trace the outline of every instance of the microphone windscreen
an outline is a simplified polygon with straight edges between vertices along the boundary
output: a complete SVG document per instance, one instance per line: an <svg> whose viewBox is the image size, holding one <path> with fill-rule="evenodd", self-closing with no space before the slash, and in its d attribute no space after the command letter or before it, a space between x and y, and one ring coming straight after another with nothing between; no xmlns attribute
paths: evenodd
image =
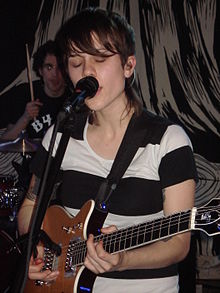
<svg viewBox="0 0 220 293"><path fill-rule="evenodd" d="M88 76L83 78L78 81L75 88L76 92L80 91L84 91L86 92L86 96L93 97L96 93L99 87L99 83L98 83L97 79L92 76Z"/></svg>

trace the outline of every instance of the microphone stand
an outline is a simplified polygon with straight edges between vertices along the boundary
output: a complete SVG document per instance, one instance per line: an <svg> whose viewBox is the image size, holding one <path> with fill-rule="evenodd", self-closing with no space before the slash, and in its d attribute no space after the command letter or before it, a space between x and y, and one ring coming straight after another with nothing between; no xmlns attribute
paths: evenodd
<svg viewBox="0 0 220 293"><path fill-rule="evenodd" d="M23 254L19 264L17 272L15 276L13 284L9 291L12 293L23 293L25 286L27 278L30 258L33 251L40 239L40 233L41 227L47 208L48 207L54 186L69 140L71 132L75 129L80 120L80 116L73 112L72 108L71 106L71 111L67 108L68 114L63 110L58 114L56 122L53 131L48 152L48 157L44 171L39 192L38 197L37 205L32 218L31 228L28 234L22 235L19 242L24 244ZM58 129L62 126L64 126L64 130L62 134L54 160L52 162L52 155ZM72 123L73 129L72 128L65 126ZM69 115L74 113L74 115Z"/></svg>

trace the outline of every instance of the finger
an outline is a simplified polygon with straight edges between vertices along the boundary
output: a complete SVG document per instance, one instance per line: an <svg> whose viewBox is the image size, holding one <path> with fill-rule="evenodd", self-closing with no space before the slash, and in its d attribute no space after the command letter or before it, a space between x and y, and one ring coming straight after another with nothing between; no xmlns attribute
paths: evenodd
<svg viewBox="0 0 220 293"><path fill-rule="evenodd" d="M39 106L43 106L43 103L39 101L34 101L34 103L33 101L34 105Z"/></svg>
<svg viewBox="0 0 220 293"><path fill-rule="evenodd" d="M96 273L102 273L106 271L111 270L113 266L112 264L116 263L116 260L112 261L112 256L109 254L104 250L102 241L95 243L93 241L95 236L91 235L90 235L87 242L87 258L85 261L85 265L91 270Z"/></svg>
<svg viewBox="0 0 220 293"><path fill-rule="evenodd" d="M114 232L117 231L117 227L114 225L109 226L104 228L101 228L101 232L104 234L109 234Z"/></svg>
<svg viewBox="0 0 220 293"><path fill-rule="evenodd" d="M58 277L59 273L58 271L54 271L52 272L49 270L44 270L46 271L38 272L29 272L28 276L30 279L37 280L41 280L47 282L53 281L54 280Z"/></svg>
<svg viewBox="0 0 220 293"><path fill-rule="evenodd" d="M42 258L37 258L34 260L34 264L37 265L44 264L44 262Z"/></svg>
<svg viewBox="0 0 220 293"><path fill-rule="evenodd" d="M40 272L43 268L44 264L44 262L39 260L39 263L38 261L31 264L30 264L29 268L29 272L32 273Z"/></svg>
<svg viewBox="0 0 220 293"><path fill-rule="evenodd" d="M123 255L123 253L111 254L109 253L104 249L102 239L95 247L97 257L95 260L104 271L112 271L120 267L122 261Z"/></svg>
<svg viewBox="0 0 220 293"><path fill-rule="evenodd" d="M84 262L85 267L91 271L96 274L104 273L105 272L104 268L101 267L94 259L87 255Z"/></svg>
<svg viewBox="0 0 220 293"><path fill-rule="evenodd" d="M100 266L98 258L96 251L96 247L98 244L99 243L94 243L94 237L91 233L91 235L89 235L87 242L87 255L85 259L84 264L86 267L92 271L97 274L98 273L103 272L103 268Z"/></svg>
<svg viewBox="0 0 220 293"><path fill-rule="evenodd" d="M100 260L99 263L105 270L111 270L115 267L118 266L120 259L120 254L114 254L114 255L109 253L104 250L102 240L96 247L96 252L99 259Z"/></svg>

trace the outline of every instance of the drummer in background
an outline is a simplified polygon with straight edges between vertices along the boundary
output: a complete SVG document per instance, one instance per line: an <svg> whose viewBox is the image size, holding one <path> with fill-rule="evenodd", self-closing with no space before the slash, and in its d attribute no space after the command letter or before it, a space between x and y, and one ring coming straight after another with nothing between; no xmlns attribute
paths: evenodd
<svg viewBox="0 0 220 293"><path fill-rule="evenodd" d="M33 69L40 80L33 82L34 101L30 101L30 87L27 82L13 88L4 94L0 96L5 106L1 114L2 121L7 121L6 129L1 136L1 142L14 140L20 136L23 131L28 139L42 139L46 131L55 121L57 115L64 101L70 94L70 93L62 73L62 68L59 50L55 42L50 40L40 47L33 56ZM13 160L19 162L18 158L18 154L0 153L0 175L9 175L9 171L13 173L11 169ZM8 155L9 161L7 158Z"/></svg>
<svg viewBox="0 0 220 293"><path fill-rule="evenodd" d="M5 140L14 140L20 135L23 130L26 130L28 138L43 138L45 131L53 124L58 113L65 99L69 94L67 91L66 83L62 74L59 49L57 47L54 41L49 41L41 46L33 56L33 69L38 77L40 78L40 81L33 82L34 101L30 101L30 92L28 84L22 84L12 89L7 95L9 98L11 106L9 110L10 116L10 123L1 138ZM6 98L2 94L1 99ZM19 118L17 118L19 113L20 113Z"/></svg>

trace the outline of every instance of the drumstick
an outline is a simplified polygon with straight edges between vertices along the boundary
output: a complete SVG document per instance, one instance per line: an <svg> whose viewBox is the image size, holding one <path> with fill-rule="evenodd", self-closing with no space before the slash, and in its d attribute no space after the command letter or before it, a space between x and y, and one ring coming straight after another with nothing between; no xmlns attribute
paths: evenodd
<svg viewBox="0 0 220 293"><path fill-rule="evenodd" d="M30 59L28 47L28 44L26 44L26 49L27 65L27 69L28 77L30 88L31 97L31 101L34 101L33 87L31 73Z"/></svg>

